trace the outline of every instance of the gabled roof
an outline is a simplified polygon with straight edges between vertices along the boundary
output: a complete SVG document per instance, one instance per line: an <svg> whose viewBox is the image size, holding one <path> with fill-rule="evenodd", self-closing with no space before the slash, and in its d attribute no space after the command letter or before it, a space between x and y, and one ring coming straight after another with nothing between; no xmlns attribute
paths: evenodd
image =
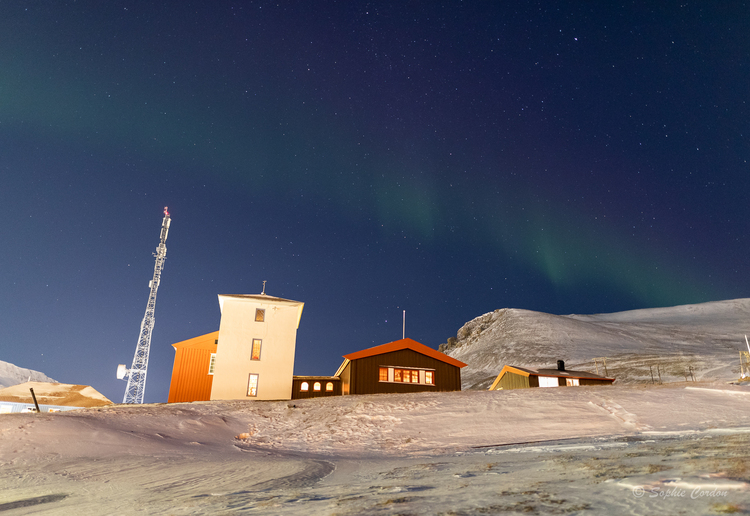
<svg viewBox="0 0 750 516"><path fill-rule="evenodd" d="M203 349L215 352L217 347L216 341L217 341L219 332L217 331L206 334L172 344L175 349L181 348L194 349Z"/></svg>
<svg viewBox="0 0 750 516"><path fill-rule="evenodd" d="M343 357L349 361L406 349L408 349L460 368L464 367L468 364L466 364L438 351L409 338L399 340L345 355Z"/></svg>
<svg viewBox="0 0 750 516"><path fill-rule="evenodd" d="M559 369L537 369L515 366L505 365L489 389L493 391L502 377L508 372L527 377L532 376L561 377L583 379L592 379L604 381L614 382L616 378L609 378L592 373L581 371L566 370L561 372Z"/></svg>

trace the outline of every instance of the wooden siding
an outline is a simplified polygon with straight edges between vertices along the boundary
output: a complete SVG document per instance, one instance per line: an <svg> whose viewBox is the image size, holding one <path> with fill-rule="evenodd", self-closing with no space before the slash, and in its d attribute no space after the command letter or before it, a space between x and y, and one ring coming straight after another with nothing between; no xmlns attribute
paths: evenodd
<svg viewBox="0 0 750 516"><path fill-rule="evenodd" d="M324 397L337 396L341 396L341 382L339 378L331 377L293 377L291 399L302 399ZM309 386L308 391L301 391L301 384L304 382L308 382ZM315 382L320 382L321 386L321 391L314 391L313 386ZM333 383L333 391L326 391L326 384L329 382Z"/></svg>
<svg viewBox="0 0 750 516"><path fill-rule="evenodd" d="M341 384L340 386L342 395L346 395L351 394L351 376L352 366L350 361L344 368L340 375L341 380Z"/></svg>
<svg viewBox="0 0 750 516"><path fill-rule="evenodd" d="M530 378L527 376L521 375L511 372L506 372L499 381L496 390L509 390L525 388L530 388Z"/></svg>
<svg viewBox="0 0 750 516"><path fill-rule="evenodd" d="M349 387L349 394L400 393L404 393L424 391L461 391L460 368L442 361L416 352L410 349L402 349L402 350L351 360L344 372L351 376L345 381ZM426 369L435 371L435 385L389 382L379 382L379 370L381 366L386 367ZM344 381L342 372L342 391L345 391Z"/></svg>
<svg viewBox="0 0 750 516"><path fill-rule="evenodd" d="M539 375L532 374L528 376L522 375L508 371L499 380L495 390L507 390L539 387ZM613 379L579 378L579 386L598 385L612 385ZM566 377L558 377L558 386L567 387Z"/></svg>
<svg viewBox="0 0 750 516"><path fill-rule="evenodd" d="M168 403L200 401L206 401L210 400L213 376L208 374L212 350L189 348L176 349L175 358L169 392Z"/></svg>
<svg viewBox="0 0 750 516"><path fill-rule="evenodd" d="M610 385L615 381L612 379L605 379L583 378L579 378L579 386L600 385Z"/></svg>

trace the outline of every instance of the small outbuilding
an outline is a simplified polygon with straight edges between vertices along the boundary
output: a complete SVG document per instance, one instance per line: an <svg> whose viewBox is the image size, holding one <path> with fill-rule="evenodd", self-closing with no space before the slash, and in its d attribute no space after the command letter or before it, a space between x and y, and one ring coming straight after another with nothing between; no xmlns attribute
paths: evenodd
<svg viewBox="0 0 750 516"><path fill-rule="evenodd" d="M73 410L83 408L107 406L114 404L91 386L41 382L27 382L0 389L0 413L36 412L36 407L30 389L34 389L34 395L39 406L40 412L55 412Z"/></svg>
<svg viewBox="0 0 750 516"><path fill-rule="evenodd" d="M341 379L341 394L406 393L424 391L461 391L460 371L466 364L409 338L396 341L352 353L344 356L344 361L335 375Z"/></svg>
<svg viewBox="0 0 750 516"><path fill-rule="evenodd" d="M293 376L292 387L292 399L301 399L322 397L341 396L341 382L339 377L331 376Z"/></svg>
<svg viewBox="0 0 750 516"><path fill-rule="evenodd" d="M175 350L175 354L168 398L168 403L200 401L210 400L213 379L219 331L210 333L179 342L172 345Z"/></svg>
<svg viewBox="0 0 750 516"><path fill-rule="evenodd" d="M506 390L539 387L577 386L594 385L611 385L616 378L608 378L592 373L581 371L566 371L563 360L558 360L558 367L554 369L535 369L505 365L489 390Z"/></svg>

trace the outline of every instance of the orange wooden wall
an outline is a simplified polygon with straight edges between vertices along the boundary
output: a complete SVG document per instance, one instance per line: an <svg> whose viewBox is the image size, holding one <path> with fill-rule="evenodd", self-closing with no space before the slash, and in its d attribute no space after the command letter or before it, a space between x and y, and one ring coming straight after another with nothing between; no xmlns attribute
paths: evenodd
<svg viewBox="0 0 750 516"><path fill-rule="evenodd" d="M173 344L176 351L169 392L168 403L200 401L206 401L210 400L213 376L208 374L211 354L216 352L217 347L218 331L214 332Z"/></svg>

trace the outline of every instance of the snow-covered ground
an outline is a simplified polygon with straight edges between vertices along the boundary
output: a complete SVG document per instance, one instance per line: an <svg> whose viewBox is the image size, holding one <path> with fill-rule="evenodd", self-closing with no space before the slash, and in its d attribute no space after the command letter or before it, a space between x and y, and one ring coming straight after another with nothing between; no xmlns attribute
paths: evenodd
<svg viewBox="0 0 750 516"><path fill-rule="evenodd" d="M554 367L558 358L566 361L566 368L597 372L594 358L606 358L607 374L617 378L619 383L651 382L651 378L668 382L688 379L736 379L740 376L739 351L747 351L743 335L750 334L750 299L731 300L665 308L637 310L608 314L561 316L519 309L501 309L477 317L458 330L457 337L440 348L447 354L468 364L462 371L463 389L483 389L490 385L504 365L536 367ZM603 364L599 359L598 372L604 374Z"/></svg>
<svg viewBox="0 0 750 516"><path fill-rule="evenodd" d="M22 368L8 362L0 361L0 388L8 387L30 381L55 383L55 380L48 377L45 374L38 371Z"/></svg>
<svg viewBox="0 0 750 516"><path fill-rule="evenodd" d="M116 406L53 414L11 414L0 417L0 512L11 514L221 514L236 513L281 514L705 514L750 510L750 388L726 384L691 382L658 386L621 386L356 396L274 402L210 402L168 405Z"/></svg>

